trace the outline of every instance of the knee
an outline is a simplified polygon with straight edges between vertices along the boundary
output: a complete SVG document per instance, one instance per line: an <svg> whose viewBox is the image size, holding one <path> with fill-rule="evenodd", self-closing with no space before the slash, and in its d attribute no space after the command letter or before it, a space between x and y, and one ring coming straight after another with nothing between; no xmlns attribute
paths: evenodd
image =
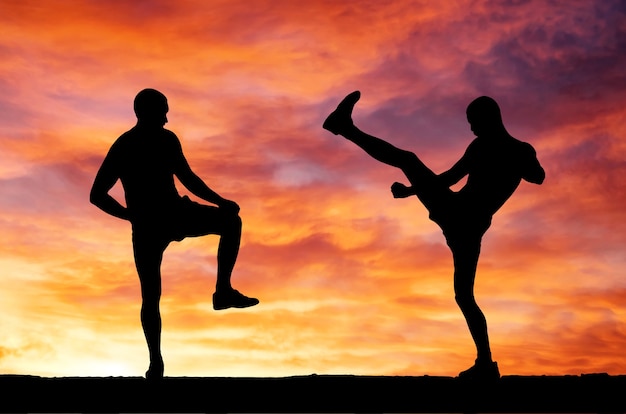
<svg viewBox="0 0 626 414"><path fill-rule="evenodd" d="M236 213L231 213L227 214L224 221L226 226L230 231L241 232L242 226L242 220L240 216Z"/></svg>
<svg viewBox="0 0 626 414"><path fill-rule="evenodd" d="M157 285L153 287L142 287L142 307L147 308L158 308L159 306L161 295L161 289Z"/></svg>
<svg viewBox="0 0 626 414"><path fill-rule="evenodd" d="M475 307L477 307L477 304L473 295L471 294L456 294L455 296L455 300L458 305L462 310L465 309L469 309Z"/></svg>
<svg viewBox="0 0 626 414"><path fill-rule="evenodd" d="M242 220L240 216L236 213L232 213L234 214L229 214L227 221L230 228L237 231L241 231L242 227Z"/></svg>
<svg viewBox="0 0 626 414"><path fill-rule="evenodd" d="M239 212L224 210L226 209L220 209L218 215L210 217L206 217L205 223L210 226L218 226L216 233L222 235L227 234L225 233L241 232L242 226L242 220L238 213Z"/></svg>
<svg viewBox="0 0 626 414"><path fill-rule="evenodd" d="M142 318L148 317L153 317L160 313L160 304L159 306L160 301L158 300L144 298L142 302L141 311Z"/></svg>
<svg viewBox="0 0 626 414"><path fill-rule="evenodd" d="M158 306L160 302L160 292L152 291L154 292L144 292L142 296L142 302L144 306L148 306L150 307L154 306Z"/></svg>

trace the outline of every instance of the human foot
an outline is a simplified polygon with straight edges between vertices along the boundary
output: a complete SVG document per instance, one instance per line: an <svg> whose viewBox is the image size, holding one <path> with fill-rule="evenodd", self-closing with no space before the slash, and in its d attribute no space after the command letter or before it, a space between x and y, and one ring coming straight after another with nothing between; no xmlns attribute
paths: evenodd
<svg viewBox="0 0 626 414"><path fill-rule="evenodd" d="M227 290L223 290L217 291L213 294L213 306L214 310L221 310L233 307L238 308L244 308L256 305L260 302L258 299L245 296L238 291L234 289Z"/></svg>
<svg viewBox="0 0 626 414"><path fill-rule="evenodd" d="M499 368L498 370L497 362L492 361L484 362L480 362L476 361L475 365L464 371L459 374L457 378L466 380L487 381L493 381L500 378Z"/></svg>
<svg viewBox="0 0 626 414"><path fill-rule="evenodd" d="M345 130L353 125L352 116L353 107L360 98L360 91L354 91L346 96L339 104L335 110L327 117L323 124L323 128L328 130L336 135L340 134Z"/></svg>
<svg viewBox="0 0 626 414"><path fill-rule="evenodd" d="M151 362L148 370L145 375L147 381L158 381L163 379L164 373L164 365L162 360L158 361Z"/></svg>

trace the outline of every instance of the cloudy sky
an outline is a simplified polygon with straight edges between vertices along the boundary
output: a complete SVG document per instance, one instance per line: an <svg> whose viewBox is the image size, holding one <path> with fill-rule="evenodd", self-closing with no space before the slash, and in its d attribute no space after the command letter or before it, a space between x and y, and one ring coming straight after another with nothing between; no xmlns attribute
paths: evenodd
<svg viewBox="0 0 626 414"><path fill-rule="evenodd" d="M212 311L217 235L172 243L163 263L163 352L168 376L277 376L317 374L395 375L455 375L472 364L476 353L463 318L454 301L451 257L440 231L416 198L394 200L388 187L404 178L398 170L375 162L351 143L320 128L323 120L345 94L357 89L363 93L353 116L360 128L415 153L438 174L453 165L474 137L464 116L467 103L483 94L497 99L510 134L533 145L548 176L542 186L524 183L496 216L483 242L475 293L487 317L494 356L503 375L626 373L626 190L622 180L626 173L626 7L622 1L345 1L248 0L60 1L11 0L0 3L0 270L0 372L52 376L143 375L149 359L139 320L140 291L132 257L130 224L99 211L87 198L96 172L113 140L136 123L131 103L138 90L152 86L169 98L168 128L178 135L191 166L216 192L239 203L244 226L241 252L232 280L237 289L262 301L254 309ZM120 184L112 192L121 200Z"/></svg>

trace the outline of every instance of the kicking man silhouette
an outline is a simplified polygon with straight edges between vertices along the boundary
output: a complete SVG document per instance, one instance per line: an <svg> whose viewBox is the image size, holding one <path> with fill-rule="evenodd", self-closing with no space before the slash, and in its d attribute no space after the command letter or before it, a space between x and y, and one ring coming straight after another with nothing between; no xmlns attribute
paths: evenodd
<svg viewBox="0 0 626 414"><path fill-rule="evenodd" d="M152 89L144 89L138 93L134 101L134 108L138 121L134 127L120 136L111 147L97 174L91 190L90 201L108 214L132 222L132 242L136 267L140 281L142 298L141 320L149 351L150 363L146 378L151 380L163 378L164 366L160 348L161 332L161 320L159 306L161 291L161 264L165 248L173 241L180 241L184 238L212 234L220 235L217 256L217 275L216 290L213 296L213 306L215 310L250 307L259 303L257 299L247 297L231 287L231 274L239 252L242 224L237 203L223 198L207 186L191 169L183 154L179 139L174 133L164 128L167 119L168 105L166 97L159 91ZM192 193L216 206L205 205L191 201L187 196L181 198L174 184L174 175ZM112 197L109 192L119 178L125 193L125 207Z"/></svg>
<svg viewBox="0 0 626 414"><path fill-rule="evenodd" d="M324 128L353 142L378 161L401 169L411 186L396 182L390 187L394 198L403 198L415 195L429 211L429 218L440 226L453 256L455 298L466 320L477 350L475 365L459 374L460 378L484 380L498 379L500 375L497 364L492 359L485 317L475 301L473 289L482 236L490 226L494 214L512 194L523 179L531 183L542 184L546 174L537 159L535 150L531 145L513 138L504 127L499 107L493 99L485 96L479 97L469 104L466 114L472 131L476 136L460 159L449 170L438 175L431 171L414 153L400 149L380 139L362 132L352 122L352 109L360 97L360 91L348 94L323 123ZM460 191L454 192L449 188L467 175L467 182Z"/></svg>

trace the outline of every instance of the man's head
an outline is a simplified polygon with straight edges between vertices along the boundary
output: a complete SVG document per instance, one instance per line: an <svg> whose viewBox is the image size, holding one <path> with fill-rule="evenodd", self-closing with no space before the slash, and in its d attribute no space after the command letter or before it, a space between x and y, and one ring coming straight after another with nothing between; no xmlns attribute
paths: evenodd
<svg viewBox="0 0 626 414"><path fill-rule="evenodd" d="M486 96L482 96L477 98L468 105L466 113L468 121L471 126L471 130L478 136L490 135L494 133L502 132L504 127L499 106L494 99Z"/></svg>
<svg viewBox="0 0 626 414"><path fill-rule="evenodd" d="M147 124L162 126L168 122L166 115L169 109L166 96L155 89L148 88L139 92L134 99L134 110L137 117L140 122Z"/></svg>

